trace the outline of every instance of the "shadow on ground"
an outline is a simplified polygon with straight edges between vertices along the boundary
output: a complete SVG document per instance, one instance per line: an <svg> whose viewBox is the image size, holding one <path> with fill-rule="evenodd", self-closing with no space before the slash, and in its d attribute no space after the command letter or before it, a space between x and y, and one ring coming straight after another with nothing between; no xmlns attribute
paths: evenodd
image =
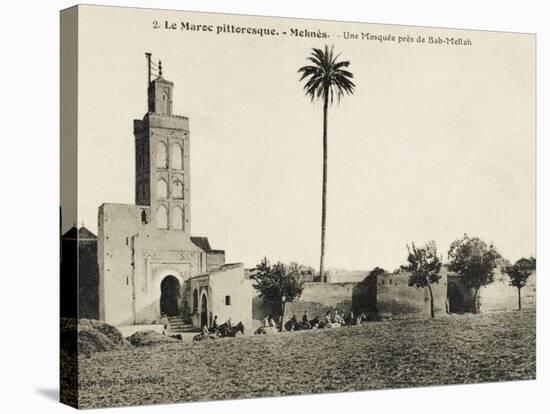
<svg viewBox="0 0 550 414"><path fill-rule="evenodd" d="M59 389L57 388L38 388L40 389L36 389L36 392L44 397L49 400L54 402L58 402L59 400Z"/></svg>

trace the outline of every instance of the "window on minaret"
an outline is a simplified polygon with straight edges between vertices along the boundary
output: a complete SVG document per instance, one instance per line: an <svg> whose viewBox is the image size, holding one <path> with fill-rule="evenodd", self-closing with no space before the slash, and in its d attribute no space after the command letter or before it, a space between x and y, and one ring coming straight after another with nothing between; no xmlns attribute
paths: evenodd
<svg viewBox="0 0 550 414"><path fill-rule="evenodd" d="M168 196L168 185L166 180L162 179L158 179L156 183L156 186L157 198L167 198Z"/></svg>
<svg viewBox="0 0 550 414"><path fill-rule="evenodd" d="M167 149L166 145L162 142L158 142L157 144L156 153L156 164L158 168L166 168L168 167L167 163L168 159L167 155Z"/></svg>
<svg viewBox="0 0 550 414"><path fill-rule="evenodd" d="M181 145L177 144L172 144L171 149L170 165L172 169L176 169L180 170L183 169L183 151Z"/></svg>
<svg viewBox="0 0 550 414"><path fill-rule="evenodd" d="M161 113L164 114L169 114L169 98L167 93L163 91L162 96L162 104Z"/></svg>
<svg viewBox="0 0 550 414"><path fill-rule="evenodd" d="M183 210L181 207L177 206L172 210L171 221L171 228L174 230L183 230Z"/></svg>
<svg viewBox="0 0 550 414"><path fill-rule="evenodd" d="M173 198L182 199L183 197L183 185L181 181L179 180L175 180L173 183L172 188L172 192Z"/></svg>
<svg viewBox="0 0 550 414"><path fill-rule="evenodd" d="M168 213L167 208L163 205L162 205L158 207L156 214L156 220L157 228L162 229L167 229L168 227Z"/></svg>

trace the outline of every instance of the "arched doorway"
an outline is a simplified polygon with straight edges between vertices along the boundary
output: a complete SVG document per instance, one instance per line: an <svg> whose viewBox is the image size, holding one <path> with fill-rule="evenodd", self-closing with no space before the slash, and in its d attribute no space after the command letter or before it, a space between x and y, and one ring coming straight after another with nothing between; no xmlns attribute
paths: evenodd
<svg viewBox="0 0 550 414"><path fill-rule="evenodd" d="M208 326L209 326L208 313L208 302L206 293L203 293L201 297L201 301L200 320L200 325L201 327L206 324Z"/></svg>
<svg viewBox="0 0 550 414"><path fill-rule="evenodd" d="M449 313L465 313L465 305L464 296L462 292L456 283L452 282L448 283L447 296Z"/></svg>
<svg viewBox="0 0 550 414"><path fill-rule="evenodd" d="M193 289L192 298L192 314L194 314L198 313L198 291L195 287L195 289Z"/></svg>
<svg viewBox="0 0 550 414"><path fill-rule="evenodd" d="M164 278L161 283L160 311L161 316L177 316L179 313L180 285L179 281L176 277L169 275Z"/></svg>

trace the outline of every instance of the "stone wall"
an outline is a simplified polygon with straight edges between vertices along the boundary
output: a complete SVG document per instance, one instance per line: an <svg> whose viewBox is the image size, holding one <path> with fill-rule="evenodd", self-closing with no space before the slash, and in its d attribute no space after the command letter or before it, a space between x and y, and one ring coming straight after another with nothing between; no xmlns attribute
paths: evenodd
<svg viewBox="0 0 550 414"><path fill-rule="evenodd" d="M426 316L430 316L430 297L428 288L417 288L408 286L409 273L405 272L398 272L400 273L385 274L378 277L377 282L377 300L376 306L378 315L382 317L403 318L407 317ZM442 277L438 283L431 285L434 299L434 311L437 313L446 313L447 279L447 273L442 269Z"/></svg>
<svg viewBox="0 0 550 414"><path fill-rule="evenodd" d="M518 295L517 288L509 285L510 278L505 274L499 272L495 274L495 279L493 283L480 289L479 293L480 299L480 311L484 312L514 310L518 309ZM536 273L533 273L528 279L526 284L521 290L522 309L536 309Z"/></svg>
<svg viewBox="0 0 550 414"><path fill-rule="evenodd" d="M252 333L253 322L251 313L254 290L250 279L245 278L245 272L243 264L233 264L223 266L217 271L210 274L211 310L212 318L217 315L219 324L223 323L231 318L233 324L241 322L245 325L245 334Z"/></svg>
<svg viewBox="0 0 550 414"><path fill-rule="evenodd" d="M474 296L475 292L473 288L465 286L460 275L452 274L448 274L448 281L449 285L453 284L459 288L464 302L464 311L469 312L473 312L476 305L479 312L512 311L518 309L518 295L517 288L510 286L510 277L498 269L495 272L493 283L480 288L474 306ZM521 291L522 305L522 309L536 309L536 273L533 273L528 279L526 285Z"/></svg>

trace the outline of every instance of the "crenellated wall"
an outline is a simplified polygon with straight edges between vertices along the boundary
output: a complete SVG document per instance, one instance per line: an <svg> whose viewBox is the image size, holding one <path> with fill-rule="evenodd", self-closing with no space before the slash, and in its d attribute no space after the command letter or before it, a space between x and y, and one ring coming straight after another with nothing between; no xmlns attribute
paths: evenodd
<svg viewBox="0 0 550 414"><path fill-rule="evenodd" d="M347 313L352 308L356 313L362 311L370 315L375 314L379 317L396 319L403 318L430 317L430 297L428 288L418 288L409 286L409 273L402 271L363 278L361 282L320 283L312 282L305 283L302 295L292 303L286 304L285 322L294 314L299 320L306 309L310 318L323 317L327 311L336 309ZM434 314L472 312L474 308L473 300L474 294L473 289L465 286L461 276L451 273L444 267L441 271L441 279L436 283L431 285L434 301ZM479 312L483 312L516 310L518 306L517 289L510 286L508 276L496 270L494 283L480 289L477 299ZM253 302L253 317L255 326L259 326L265 316L281 314L277 305L265 302L257 296ZM527 284L522 290L522 309L534 309L536 302L536 276L534 273L528 280ZM458 298L462 302L457 306Z"/></svg>

